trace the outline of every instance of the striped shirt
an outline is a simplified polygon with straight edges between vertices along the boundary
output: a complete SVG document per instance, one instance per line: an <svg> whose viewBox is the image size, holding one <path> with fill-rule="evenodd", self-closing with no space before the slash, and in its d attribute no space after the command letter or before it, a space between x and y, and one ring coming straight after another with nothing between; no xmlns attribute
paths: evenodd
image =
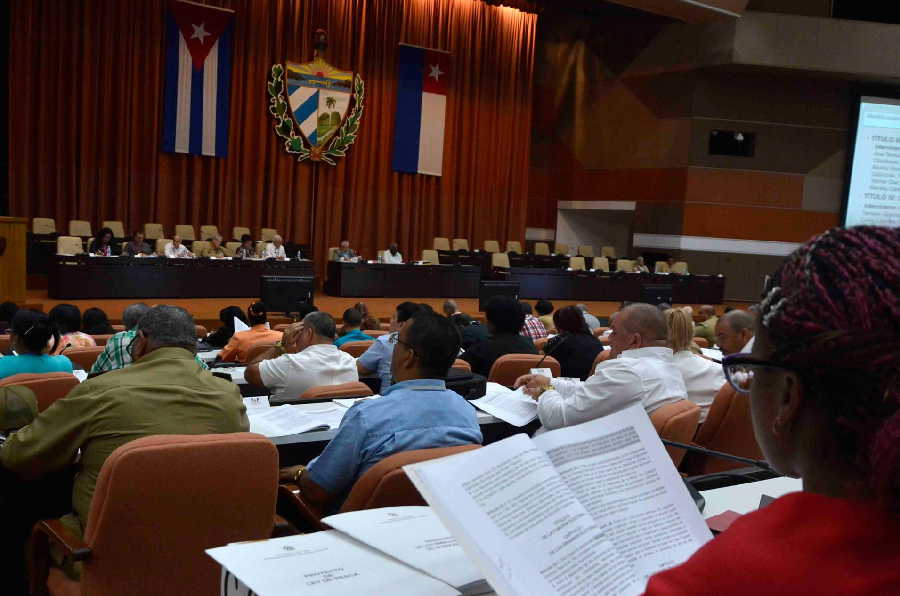
<svg viewBox="0 0 900 596"><path fill-rule="evenodd" d="M117 333L108 339L104 350L98 357L91 369L89 373L99 373L124 368L132 362L131 347L137 333L137 328ZM195 355L196 361L200 364L203 369L208 369L208 365Z"/></svg>

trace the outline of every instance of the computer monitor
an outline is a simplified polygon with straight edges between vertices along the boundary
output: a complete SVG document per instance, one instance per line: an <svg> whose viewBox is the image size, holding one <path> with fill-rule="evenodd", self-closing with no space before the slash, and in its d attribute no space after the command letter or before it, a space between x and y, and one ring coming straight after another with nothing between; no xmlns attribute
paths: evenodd
<svg viewBox="0 0 900 596"><path fill-rule="evenodd" d="M641 302L654 305L658 305L663 303L672 304L672 284L643 284L641 290Z"/></svg>
<svg viewBox="0 0 900 596"><path fill-rule="evenodd" d="M262 276L260 280L260 297L268 312L283 312L288 313L296 311L299 302L304 301L313 302L314 294L314 276L274 276Z"/></svg>
<svg viewBox="0 0 900 596"><path fill-rule="evenodd" d="M520 282L508 281L498 281L481 281L479 289L479 310L484 311L487 304L496 295L509 296L516 300L518 300Z"/></svg>

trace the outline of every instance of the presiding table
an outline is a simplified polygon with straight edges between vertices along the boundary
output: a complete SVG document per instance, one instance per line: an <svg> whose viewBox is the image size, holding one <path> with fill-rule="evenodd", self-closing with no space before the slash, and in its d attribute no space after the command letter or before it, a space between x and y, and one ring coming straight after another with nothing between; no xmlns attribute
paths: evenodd
<svg viewBox="0 0 900 596"><path fill-rule="evenodd" d="M520 283L519 296L524 299L574 300L595 301L642 301L645 287L671 290L671 303L718 304L723 302L725 282L724 275L684 275L668 274L574 271L532 267L511 267L508 273L496 278Z"/></svg>
<svg viewBox="0 0 900 596"><path fill-rule="evenodd" d="M265 275L313 276L312 261L304 260L279 261L272 259L262 260L214 259L203 258L173 259L161 257L94 257L86 255L57 256L50 268L48 296L55 299L137 298L259 297L260 293L260 278Z"/></svg>
<svg viewBox="0 0 900 596"><path fill-rule="evenodd" d="M325 292L331 296L352 297L397 297L420 298L461 298L478 296L481 273L480 267L468 265L428 265L338 262L330 261L327 268L327 280L325 284Z"/></svg>

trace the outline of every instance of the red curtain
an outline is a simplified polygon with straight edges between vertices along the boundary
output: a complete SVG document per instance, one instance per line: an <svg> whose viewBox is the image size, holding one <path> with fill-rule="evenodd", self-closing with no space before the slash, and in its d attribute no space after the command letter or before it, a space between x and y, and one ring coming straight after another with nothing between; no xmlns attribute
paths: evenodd
<svg viewBox="0 0 900 596"><path fill-rule="evenodd" d="M369 256L396 240L410 260L436 236L467 237L476 247L486 239L523 239L525 222L530 141L532 71L537 15L476 0L206 0L236 10L236 22L228 157L212 158L161 153L164 0L13 0L11 5L10 98L10 206L12 215L52 217L63 227L69 219L119 220L132 230L147 222L162 222L168 231L179 223L216 224L227 234L233 225L276 228L293 241L310 243L310 212L314 212L313 245L320 262L327 248L345 237ZM272 63L312 59L311 34L318 26L329 31L327 60L339 68L360 72L366 83L365 109L358 140L338 165L299 163L283 151L267 111L266 83ZM447 106L443 177L401 174L391 171L397 44L401 42L450 51L453 76Z"/></svg>

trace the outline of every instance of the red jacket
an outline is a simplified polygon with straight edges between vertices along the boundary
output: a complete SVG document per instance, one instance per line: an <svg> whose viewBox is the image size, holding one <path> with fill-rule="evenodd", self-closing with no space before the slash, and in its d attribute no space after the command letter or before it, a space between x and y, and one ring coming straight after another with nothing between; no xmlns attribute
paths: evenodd
<svg viewBox="0 0 900 596"><path fill-rule="evenodd" d="M684 564L652 576L644 596L705 595L753 596L838 594L843 595L900 595L900 518L868 503L799 492L784 496L763 509L740 518L726 531L700 549Z"/></svg>

